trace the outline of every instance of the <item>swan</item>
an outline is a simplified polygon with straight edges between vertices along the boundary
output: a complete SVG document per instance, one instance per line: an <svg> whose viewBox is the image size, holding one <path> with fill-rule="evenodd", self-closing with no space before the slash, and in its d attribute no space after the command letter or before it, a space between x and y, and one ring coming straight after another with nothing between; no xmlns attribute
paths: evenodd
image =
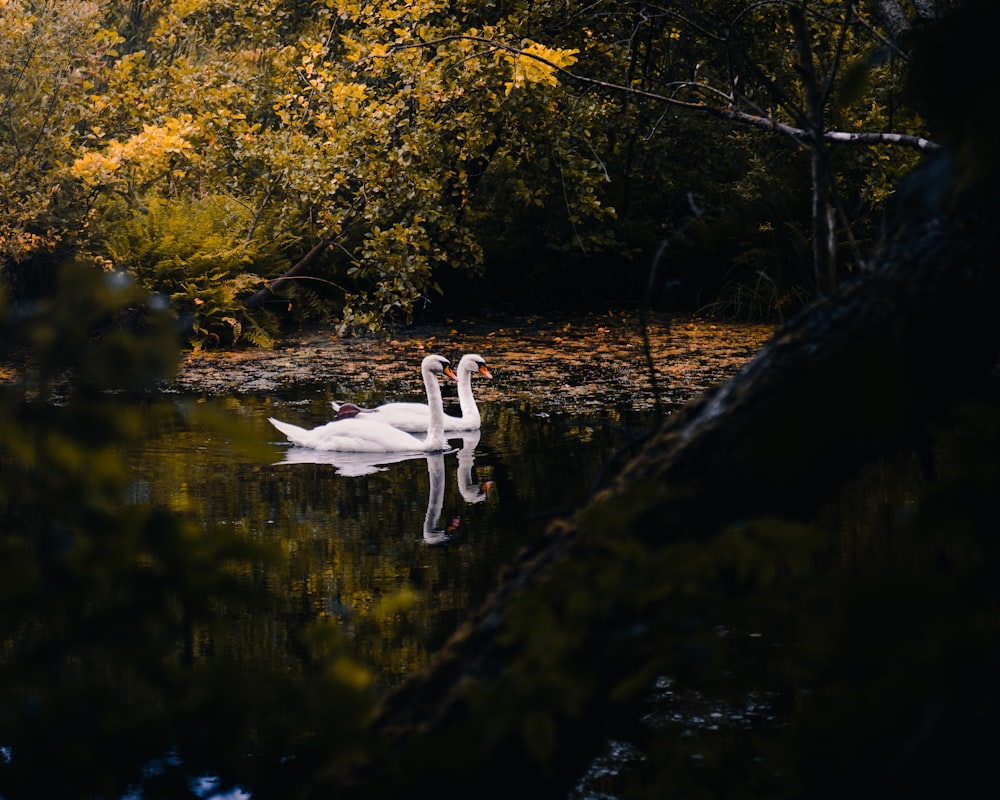
<svg viewBox="0 0 1000 800"><path fill-rule="evenodd" d="M352 403L333 404L338 419L353 418L379 421L404 431L422 431L427 429L430 410L429 405L413 402L393 402L369 409L360 407ZM489 378L493 378L484 359L476 354L466 354L460 359L457 370L458 392L461 416L444 415L444 431L464 431L479 430L481 423L481 416L473 395L471 377L474 372Z"/></svg>
<svg viewBox="0 0 1000 800"><path fill-rule="evenodd" d="M447 359L439 355L429 355L422 360L421 369L428 402L428 412L423 429L428 433L425 439L418 438L412 434L373 419L345 418L332 421L311 430L270 418L270 423L295 445L317 450L378 453L403 452L430 452L446 450L447 444L444 435L444 415L440 386L436 376L442 373L453 379L457 378Z"/></svg>

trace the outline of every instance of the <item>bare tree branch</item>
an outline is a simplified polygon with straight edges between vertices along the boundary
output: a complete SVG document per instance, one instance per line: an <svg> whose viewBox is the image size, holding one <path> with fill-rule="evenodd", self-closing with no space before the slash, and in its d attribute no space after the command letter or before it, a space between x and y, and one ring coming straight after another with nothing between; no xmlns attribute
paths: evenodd
<svg viewBox="0 0 1000 800"><path fill-rule="evenodd" d="M329 236L322 239L314 245L308 253L282 275L272 280L244 301L244 305L248 308L254 308L262 305L275 297L274 288L279 284L286 281L306 278L301 274L314 260L318 256L328 248L336 245L334 238ZM324 280L324 282L344 291L342 287Z"/></svg>
<svg viewBox="0 0 1000 800"><path fill-rule="evenodd" d="M788 125L772 118L741 112L729 106L725 107L698 101L687 101L659 93L584 76L559 65L544 57L501 42L467 34L455 34L420 42L393 45L383 56L368 57L390 57L395 53L406 49L432 47L452 41L474 41L493 49L536 60L573 82L610 92L649 99L672 106L691 110L768 131L787 135L805 145L813 138L810 132L801 127ZM916 135L887 132L860 133L839 131L823 131L822 138L827 141L843 144L870 146L882 144L908 147L923 151L937 150L940 145L929 139ZM735 104L735 98L710 85L691 82L690 86L725 97Z"/></svg>

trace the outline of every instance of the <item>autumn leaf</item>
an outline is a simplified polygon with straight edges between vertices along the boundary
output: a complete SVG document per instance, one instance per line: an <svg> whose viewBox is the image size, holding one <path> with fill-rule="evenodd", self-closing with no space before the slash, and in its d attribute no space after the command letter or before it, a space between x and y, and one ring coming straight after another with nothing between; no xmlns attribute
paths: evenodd
<svg viewBox="0 0 1000 800"><path fill-rule="evenodd" d="M508 95L516 88L521 88L530 83L539 83L553 86L557 85L556 69L568 67L576 62L577 49L555 49L530 41L519 53L503 53L504 59L513 66L512 80L505 83L506 91Z"/></svg>

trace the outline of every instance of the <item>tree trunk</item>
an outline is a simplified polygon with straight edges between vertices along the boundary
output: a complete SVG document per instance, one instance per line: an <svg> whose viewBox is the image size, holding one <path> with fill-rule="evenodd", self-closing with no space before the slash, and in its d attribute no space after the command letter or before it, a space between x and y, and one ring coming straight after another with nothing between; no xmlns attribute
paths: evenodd
<svg viewBox="0 0 1000 800"><path fill-rule="evenodd" d="M620 714L633 712L634 694L622 691L622 682L640 671L648 649L642 616L600 592L603 571L614 564L605 548L633 539L655 548L683 539L712 537L727 523L766 513L786 517L813 513L842 480L874 457L922 445L928 423L947 400L990 371L1000 351L992 320L1000 301L1000 272L994 267L1000 236L994 222L1000 205L996 192L968 191L948 210L903 218L870 261L873 267L787 324L736 377L668 418L633 461L575 517L553 524L544 542L521 555L501 587L443 648L430 667L386 698L372 727L385 747L375 761L335 788L367 797L437 796L510 798L530 790L534 796L560 797L576 781ZM585 635L578 635L581 597L591 604ZM930 187L917 180L903 202L918 202Z"/></svg>
<svg viewBox="0 0 1000 800"><path fill-rule="evenodd" d="M891 40L898 41L903 34L913 29L915 22L922 23L931 22L938 19L944 15L944 4L938 0L911 0L912 15L907 13L901 0L876 0L874 4L874 12L887 31Z"/></svg>
<svg viewBox="0 0 1000 800"><path fill-rule="evenodd" d="M275 297L274 288L279 284L285 281L292 280L302 275L305 270L319 254L332 244L332 239L324 238L312 247L306 255L279 277L272 280L265 286L244 300L245 307L251 309L262 305Z"/></svg>
<svg viewBox="0 0 1000 800"><path fill-rule="evenodd" d="M836 229L833 196L836 191L835 177L829 166L829 159L824 138L825 130L824 107L828 97L828 90L824 88L817 73L811 42L811 31L802 8L793 6L787 11L794 31L799 57L797 71L801 77L806 98L802 127L809 132L812 199L811 209L812 231L813 272L817 293L821 295L833 290L837 282L836 243Z"/></svg>
<svg viewBox="0 0 1000 800"><path fill-rule="evenodd" d="M813 264L817 295L821 295L832 291L837 283L836 235L835 212L830 196L831 191L822 143L814 143L811 157L812 203L811 207Z"/></svg>
<svg viewBox="0 0 1000 800"><path fill-rule="evenodd" d="M877 0L874 7L876 14L889 34L889 38L894 41L911 28L911 23L902 6L901 0Z"/></svg>

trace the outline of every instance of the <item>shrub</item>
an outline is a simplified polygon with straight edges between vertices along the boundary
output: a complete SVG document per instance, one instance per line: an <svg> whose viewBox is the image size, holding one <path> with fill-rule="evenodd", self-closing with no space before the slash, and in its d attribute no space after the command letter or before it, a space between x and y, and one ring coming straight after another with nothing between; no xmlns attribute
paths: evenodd
<svg viewBox="0 0 1000 800"><path fill-rule="evenodd" d="M281 273L287 266L280 240L269 235L269 227L256 218L253 209L233 197L171 198L153 196L125 209L108 208L101 216L103 230L96 233L94 257L108 269L129 271L145 291L169 300L170 306L184 323L187 343L195 349L243 342L266 347L273 345L274 318L263 309L246 309L244 299L264 284L267 276Z"/></svg>

